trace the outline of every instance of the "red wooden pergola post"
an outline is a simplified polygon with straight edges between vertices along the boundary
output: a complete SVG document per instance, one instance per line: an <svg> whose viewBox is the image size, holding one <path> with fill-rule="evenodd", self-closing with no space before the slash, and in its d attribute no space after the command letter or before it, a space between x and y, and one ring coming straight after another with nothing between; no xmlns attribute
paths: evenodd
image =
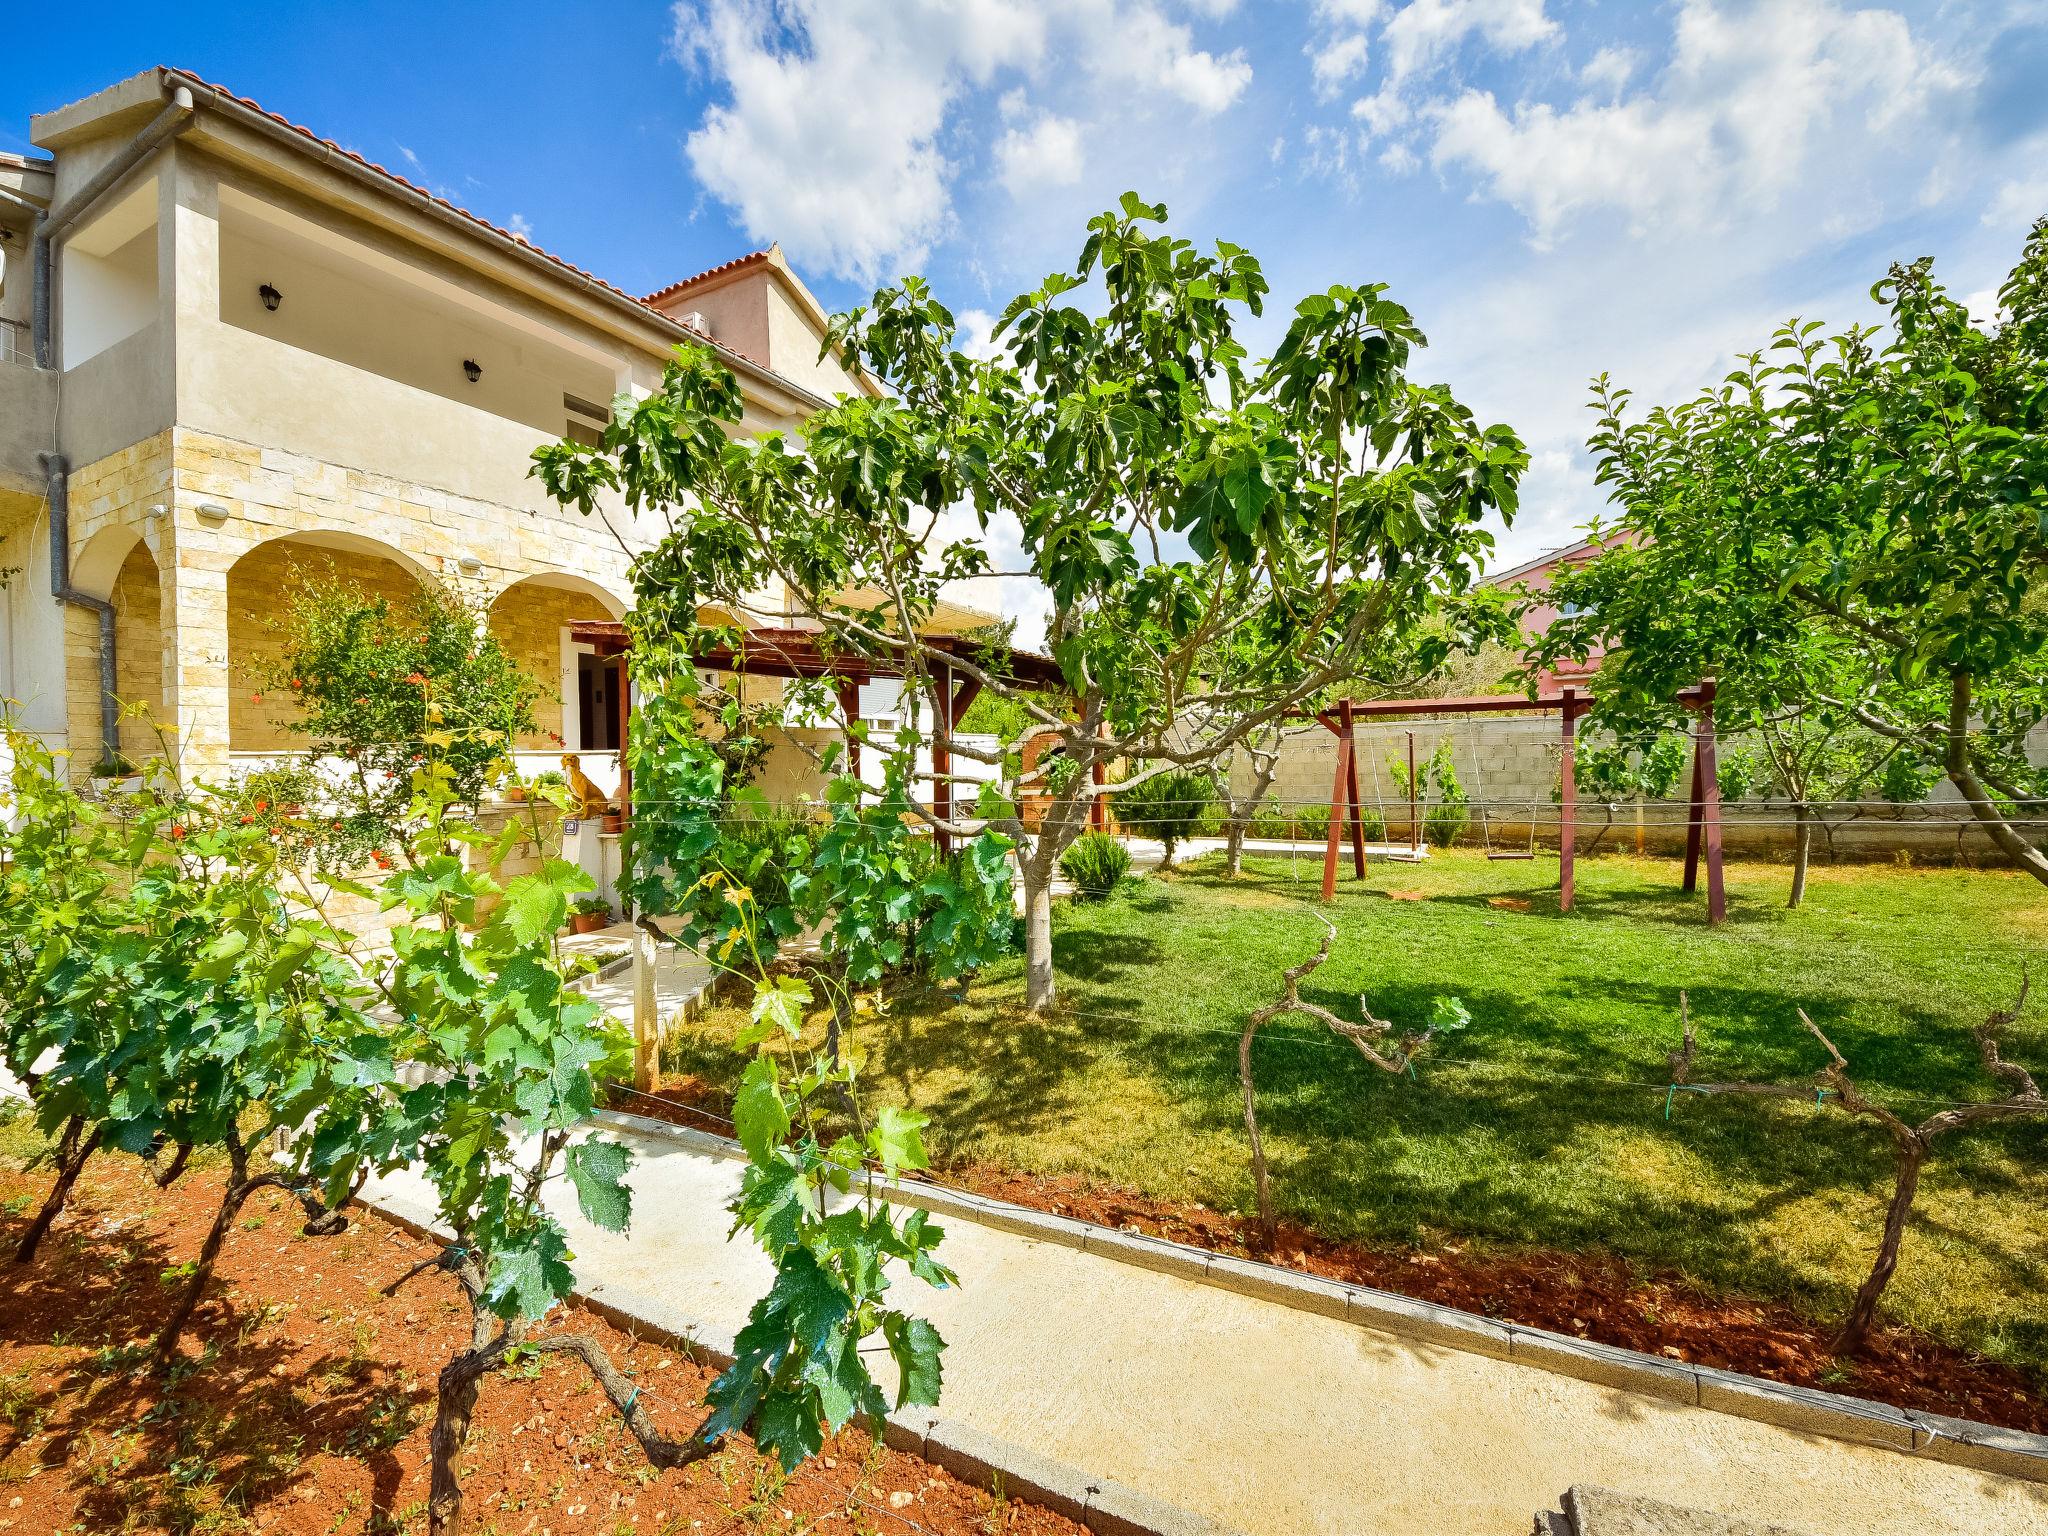
<svg viewBox="0 0 2048 1536"><path fill-rule="evenodd" d="M1711 676L1679 695L1682 705L1696 712L1695 747L1689 805L1686 859L1683 888L1688 893L1695 891L1701 851L1704 846L1708 872L1708 924L1719 925L1726 915L1717 755L1713 707L1717 685Z"/></svg>
<svg viewBox="0 0 2048 1536"><path fill-rule="evenodd" d="M1340 844L1344 829L1342 808L1354 745L1352 736L1333 725L1327 716L1320 716L1321 722L1337 733L1336 767L1326 828L1326 847L1323 871L1322 900L1327 903L1334 899Z"/></svg>
<svg viewBox="0 0 2048 1536"><path fill-rule="evenodd" d="M1089 810L1090 831L1100 832L1106 830L1107 818L1106 796L1099 792L1091 796ZM1091 782L1099 789L1106 784L1106 774L1104 762L1098 756L1091 763Z"/></svg>
<svg viewBox="0 0 2048 1536"><path fill-rule="evenodd" d="M1340 738L1345 744L1343 755L1355 875L1362 881L1367 875L1367 865L1357 769L1353 706L1349 697L1339 702Z"/></svg>
<svg viewBox="0 0 2048 1536"><path fill-rule="evenodd" d="M1361 805L1356 768L1356 748L1353 704L1349 699L1339 700L1336 716L1320 712L1315 718L1337 737L1337 759L1328 813L1323 881L1323 901L1333 900L1341 841L1348 825L1351 839L1355 874L1360 879L1366 878L1367 868Z"/></svg>
<svg viewBox="0 0 2048 1536"><path fill-rule="evenodd" d="M1560 913L1568 913L1573 909L1575 870L1576 813L1575 761L1576 721L1583 709L1577 688L1566 687L1561 690L1561 751L1559 785L1560 825L1560 870L1559 887Z"/></svg>
<svg viewBox="0 0 2048 1536"><path fill-rule="evenodd" d="M935 680L941 719L932 741L933 816L942 823L950 818L952 810L952 792L950 756L950 738L958 720L980 690L980 681L971 678L963 680L956 688L946 676ZM940 854L951 853L952 847L951 834L942 826L935 829L935 842Z"/></svg>
<svg viewBox="0 0 2048 1536"><path fill-rule="evenodd" d="M629 744L631 683L629 657L622 652L618 656L617 677L614 692L615 735L617 744L618 786L616 797L622 821L631 815L631 768L628 748Z"/></svg>
<svg viewBox="0 0 2048 1536"><path fill-rule="evenodd" d="M858 737L860 680L856 678L842 678L838 684L837 695L844 719L847 750L848 771L858 778L860 770L860 742Z"/></svg>

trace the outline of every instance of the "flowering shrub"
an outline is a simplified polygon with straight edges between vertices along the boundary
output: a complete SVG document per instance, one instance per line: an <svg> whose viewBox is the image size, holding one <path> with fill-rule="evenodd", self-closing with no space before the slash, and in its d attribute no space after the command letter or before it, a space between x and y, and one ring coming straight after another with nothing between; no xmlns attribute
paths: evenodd
<svg viewBox="0 0 2048 1536"><path fill-rule="evenodd" d="M533 707L542 690L490 633L482 611L439 583L425 582L407 602L372 594L331 572L321 578L296 574L275 627L283 648L261 675L264 690L289 696L297 711L285 727L307 738L311 757L338 760L344 769L324 799L335 848L389 847L413 795L412 774L431 754L446 772L456 803L474 807L498 775L515 736L535 729Z"/></svg>

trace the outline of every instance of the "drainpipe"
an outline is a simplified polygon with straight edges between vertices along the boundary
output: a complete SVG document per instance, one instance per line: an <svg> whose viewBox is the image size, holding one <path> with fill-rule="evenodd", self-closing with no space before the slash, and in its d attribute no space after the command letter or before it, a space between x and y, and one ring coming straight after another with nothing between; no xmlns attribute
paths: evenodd
<svg viewBox="0 0 2048 1536"><path fill-rule="evenodd" d="M38 218L32 238L34 363L45 370L55 366L51 306L54 241L135 168L153 150L194 122L194 100L188 87L180 85L171 91L168 103L133 140L96 173L77 192Z"/></svg>
<svg viewBox="0 0 2048 1536"><path fill-rule="evenodd" d="M52 317L53 253L55 241L136 168L157 147L184 130L195 120L192 92L185 85L171 89L167 103L133 140L113 157L70 197L37 217L32 238L33 340L35 366L48 370L55 366ZM70 464L62 451L37 455L46 475L46 495L50 513L50 557L52 594L59 602L95 613L99 630L100 710L103 760L111 761L119 752L119 705L117 695L115 611L111 602L80 591L71 583L68 483Z"/></svg>
<svg viewBox="0 0 2048 1536"><path fill-rule="evenodd" d="M119 708L116 689L116 614L112 602L80 591L71 584L68 486L69 462L61 453L43 452L37 455L46 475L46 493L51 527L51 589L57 601L89 610L97 616L99 633L100 712L104 762L118 755Z"/></svg>

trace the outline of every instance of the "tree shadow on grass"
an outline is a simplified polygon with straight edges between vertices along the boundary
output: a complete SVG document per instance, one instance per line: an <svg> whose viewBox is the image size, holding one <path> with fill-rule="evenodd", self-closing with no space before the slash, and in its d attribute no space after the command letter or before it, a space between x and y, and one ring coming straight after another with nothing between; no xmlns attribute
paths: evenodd
<svg viewBox="0 0 2048 1536"><path fill-rule="evenodd" d="M90 1196L78 1196L33 1265L0 1262L0 1341L19 1346L78 1350L84 1340L107 1340L96 1352L74 1354L60 1377L12 1400L9 1428L0 1432L0 1462L13 1456L37 1435L40 1477L68 1473L82 1529L205 1529L221 1507L245 1513L298 1485L303 1460L324 1453L354 1456L371 1471L371 1524L392 1517L403 1471L391 1450L429 1408L424 1394L407 1393L366 1358L306 1348L263 1328L269 1317L231 1304L216 1287L192 1318L180 1361L165 1375L151 1371L148 1344L167 1316L174 1291L160 1279L191 1256L166 1249L141 1222L101 1215ZM249 1202L252 1214L289 1221L297 1206L267 1191ZM26 1221L0 1221L0 1241L10 1253ZM117 1462L99 1458L111 1434L131 1442ZM302 1390L315 1379L325 1384L318 1395Z"/></svg>

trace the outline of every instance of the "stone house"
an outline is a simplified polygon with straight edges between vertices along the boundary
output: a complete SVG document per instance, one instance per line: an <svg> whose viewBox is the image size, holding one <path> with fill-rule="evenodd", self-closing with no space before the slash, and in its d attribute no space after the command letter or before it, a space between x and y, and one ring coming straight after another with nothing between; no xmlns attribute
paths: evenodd
<svg viewBox="0 0 2048 1536"><path fill-rule="evenodd" d="M103 753L113 700L148 703L194 772L214 778L296 744L279 701L252 688L292 569L331 563L365 588L396 593L435 577L487 608L492 628L548 690L522 768L546 767L566 745L602 785L614 782L621 665L571 638L574 623L619 618L630 601L629 556L655 539L661 519L632 514L616 496L591 520L555 506L527 470L535 445L599 431L615 394L651 392L675 344L710 345L741 380L745 431L794 428L835 396L880 386L819 353L827 316L774 246L639 298L224 89L178 70L156 68L30 121L38 157L0 156L0 694L81 771ZM803 626L779 591L763 591L748 622ZM115 721L121 751L142 756L155 741L136 721Z"/></svg>

